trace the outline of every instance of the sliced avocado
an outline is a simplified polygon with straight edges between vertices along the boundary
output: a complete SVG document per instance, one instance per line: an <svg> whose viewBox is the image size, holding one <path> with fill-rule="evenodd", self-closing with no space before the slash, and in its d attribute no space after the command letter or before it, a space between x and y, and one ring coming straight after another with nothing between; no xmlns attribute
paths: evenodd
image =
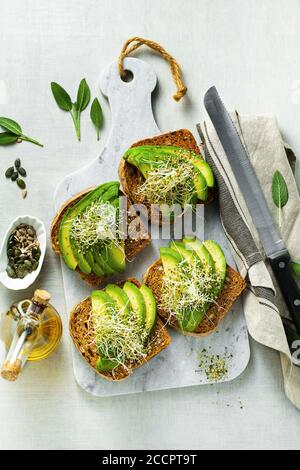
<svg viewBox="0 0 300 470"><path fill-rule="evenodd" d="M107 313L107 307L111 306L115 306L115 302L114 301L107 293L102 290L96 290L91 293L92 309L95 312L100 315Z"/></svg>
<svg viewBox="0 0 300 470"><path fill-rule="evenodd" d="M168 275L168 273L172 273L175 268L176 270L176 266L181 262L181 255L175 250L171 248L167 247L161 247L160 250L160 255L165 273Z"/></svg>
<svg viewBox="0 0 300 470"><path fill-rule="evenodd" d="M193 332L202 321L207 310L206 306L203 309L190 311L186 321L183 326L184 331L186 331Z"/></svg>
<svg viewBox="0 0 300 470"><path fill-rule="evenodd" d="M134 284L128 281L124 283L123 289L124 291L127 295L129 299L131 308L140 324L144 324L146 315L146 307L145 303L144 298L138 287Z"/></svg>
<svg viewBox="0 0 300 470"><path fill-rule="evenodd" d="M216 272L220 277L222 281L219 291L222 289L223 285L226 275L226 259L224 254L223 251L218 243L212 240L208 240L204 242L204 245L211 255L214 261L215 265L215 270Z"/></svg>
<svg viewBox="0 0 300 470"><path fill-rule="evenodd" d="M76 246L76 245L72 239L70 240L72 251L77 260L80 271L86 274L90 274L92 270L91 266L90 265L83 254L79 252L79 251Z"/></svg>
<svg viewBox="0 0 300 470"><path fill-rule="evenodd" d="M149 334L154 325L156 318L156 302L155 298L151 289L144 284L140 287L140 291L143 297L145 303L146 309L146 315L145 322L146 330L147 330Z"/></svg>
<svg viewBox="0 0 300 470"><path fill-rule="evenodd" d="M85 254L85 258L88 263L91 267L92 272L98 276L101 277L105 275L105 274L102 268L97 262L94 256L94 254L92 250Z"/></svg>
<svg viewBox="0 0 300 470"><path fill-rule="evenodd" d="M204 201L207 199L208 195L208 186L205 178L202 173L198 169L198 168L194 166L194 173L193 181L196 193L198 199Z"/></svg>
<svg viewBox="0 0 300 470"><path fill-rule="evenodd" d="M124 245L124 241L120 241L119 240L118 245L113 242L111 244L104 248L103 252L101 254L103 258L106 263L113 271L114 272L122 272L125 270L126 266L126 259Z"/></svg>
<svg viewBox="0 0 300 470"><path fill-rule="evenodd" d="M96 251L94 253L94 257L96 261L98 266L103 270L105 276L108 276L114 274L114 271L108 264L105 260L103 254L102 256L102 252Z"/></svg>
<svg viewBox="0 0 300 470"><path fill-rule="evenodd" d="M192 262L195 256L197 256L193 251L186 249L186 248L183 242L179 242L173 241L169 243L169 247L173 249L175 251L181 256L181 259L185 259L186 260L190 263Z"/></svg>
<svg viewBox="0 0 300 470"><path fill-rule="evenodd" d="M208 187L213 188L215 183L214 179L214 175L211 168L208 163L204 160L193 155L192 159L193 165L201 172L205 179Z"/></svg>
<svg viewBox="0 0 300 470"><path fill-rule="evenodd" d="M116 197L119 192L119 182L109 182L97 187L82 198L79 202L69 209L63 218L60 226L58 239L60 248L64 261L69 268L75 270L78 264L78 261L72 250L70 234L71 234L72 223L75 217L77 216L94 201L105 196L109 198Z"/></svg>
<svg viewBox="0 0 300 470"><path fill-rule="evenodd" d="M105 289L105 292L113 299L120 310L124 310L125 315L129 317L130 311L130 302L128 297L124 290L118 286L114 284L108 284Z"/></svg>
<svg viewBox="0 0 300 470"><path fill-rule="evenodd" d="M183 244L184 242L186 248L189 249L193 250L197 254L201 261L203 265L207 264L208 266L214 270L215 267L213 258L205 246L200 240L195 237L187 237L187 236L183 238Z"/></svg>
<svg viewBox="0 0 300 470"><path fill-rule="evenodd" d="M105 372L110 371L116 368L119 364L116 360L112 359L105 358L103 357L99 357L96 363L96 368L98 371L99 372Z"/></svg>

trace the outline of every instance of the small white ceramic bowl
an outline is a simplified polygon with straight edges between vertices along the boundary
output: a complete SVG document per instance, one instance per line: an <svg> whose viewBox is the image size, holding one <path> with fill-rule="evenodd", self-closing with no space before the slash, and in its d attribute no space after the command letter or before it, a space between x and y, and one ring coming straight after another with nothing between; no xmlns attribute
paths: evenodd
<svg viewBox="0 0 300 470"><path fill-rule="evenodd" d="M46 230L42 221L35 217L26 215L18 217L12 221L5 234L0 250L0 282L9 289L14 290L20 290L28 288L36 279L40 272L44 260L46 249ZM38 268L24 277L23 279L11 278L7 275L6 270L8 264L7 249L7 244L9 236L19 224L24 223L33 226L36 231L36 234L40 244L41 255L39 261Z"/></svg>

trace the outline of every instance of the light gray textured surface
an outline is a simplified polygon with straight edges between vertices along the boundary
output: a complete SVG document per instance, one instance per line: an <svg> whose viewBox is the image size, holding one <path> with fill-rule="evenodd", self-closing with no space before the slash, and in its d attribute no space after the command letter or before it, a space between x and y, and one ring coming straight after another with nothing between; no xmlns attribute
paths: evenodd
<svg viewBox="0 0 300 470"><path fill-rule="evenodd" d="M23 201L15 186L3 179L0 188L1 207L0 218L1 234L13 217L26 212L33 213L49 224L53 212L52 195L57 184L63 176L81 167L100 153L110 121L108 106L102 98L107 123L99 146L86 111L82 117L82 143L76 142L70 117L59 111L52 99L49 84L52 79L60 82L74 94L79 80L85 75L95 94L102 68L114 59L126 38L137 34L157 40L167 47L181 63L189 90L189 96L179 104L170 99L174 89L167 66L163 61L146 52L140 55L153 65L159 78L159 87L154 104L155 116L162 131L185 127L195 131L194 125L205 117L202 102L204 91L214 83L226 100L227 108L237 108L242 114L271 112L276 113L285 137L299 154L300 72L299 53L300 3L296 0L270 0L242 2L238 0L187 0L184 4L178 0L108 1L59 1L17 0L12 4L1 1L0 31L1 45L0 114L14 117L22 123L27 133L43 141L46 149L41 149L25 143L11 148L0 148L0 169L1 175L17 155L22 157L29 174L28 180L29 192L27 200ZM246 372L232 383L101 399L86 394L75 384L71 363L69 339L65 331L61 348L47 361L31 365L16 384L0 382L0 448L46 448L50 449L87 448L299 448L300 428L298 411L285 399L278 354L252 343L252 357ZM44 284L53 294L53 303L62 314L65 310L59 261L48 251L39 284ZM1 287L1 310L19 296Z"/></svg>

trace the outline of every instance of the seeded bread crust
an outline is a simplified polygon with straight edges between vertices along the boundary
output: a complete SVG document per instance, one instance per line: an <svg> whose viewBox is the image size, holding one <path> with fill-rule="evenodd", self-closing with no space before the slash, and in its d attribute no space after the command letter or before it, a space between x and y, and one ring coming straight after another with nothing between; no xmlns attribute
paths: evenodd
<svg viewBox="0 0 300 470"><path fill-rule="evenodd" d="M89 192L95 188L89 188L73 196L64 204L61 207L55 216L51 224L50 232L50 236L52 249L56 254L61 255L58 238L59 234L60 225L64 216L69 209L73 206ZM143 228L141 231L141 239L134 239L127 237L125 240L125 252L126 260L131 261L136 255L150 244L151 238L140 218L139 217L139 222ZM87 274L83 273L77 268L76 270L84 281L94 287L101 285L107 278L98 276L93 273ZM132 220L137 218L133 214L131 208L131 215L128 214L127 219L128 226ZM129 200L128 203L130 205Z"/></svg>
<svg viewBox="0 0 300 470"><path fill-rule="evenodd" d="M234 269L227 265L226 278L222 291L214 304L210 307L203 320L194 332L183 332L180 328L175 316L170 316L169 312L158 306L162 303L161 292L163 280L164 269L160 258L155 262L149 266L143 277L143 281L152 291L156 299L157 305L157 312L163 321L169 323L167 324L181 333L187 336L202 337L207 336L213 332L231 308L233 304L245 289L246 283L244 279Z"/></svg>
<svg viewBox="0 0 300 470"><path fill-rule="evenodd" d="M89 365L100 376L109 381L117 381L124 380L129 377L133 370L141 366L158 354L170 344L171 338L166 329L162 320L157 315L155 324L151 333L150 342L151 346L147 357L139 362L135 362L128 364L128 368L120 366L112 371L102 372L97 371L96 365L99 355L96 346L92 343L93 333L90 317L91 313L91 298L87 297L73 308L70 316L69 325L70 334L77 349ZM129 278L128 281L132 282L140 288L140 283L134 278ZM119 284L121 287L125 281Z"/></svg>
<svg viewBox="0 0 300 470"><path fill-rule="evenodd" d="M148 215L150 219L150 204L137 192L145 180L141 172L133 165L127 162L122 158L119 165L119 177L124 194L135 204L144 204L148 210ZM154 145L177 146L191 151L200 154L199 148L191 132L185 128L180 130L174 131L150 138L138 141L131 146L131 148L144 145ZM209 189L208 199L204 203L205 205L213 200L213 191ZM199 199L198 203L202 203Z"/></svg>

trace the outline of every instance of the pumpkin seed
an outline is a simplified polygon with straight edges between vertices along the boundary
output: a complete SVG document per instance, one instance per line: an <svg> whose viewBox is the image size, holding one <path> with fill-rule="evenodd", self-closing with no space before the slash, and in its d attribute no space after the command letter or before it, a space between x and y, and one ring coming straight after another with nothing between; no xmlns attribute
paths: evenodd
<svg viewBox="0 0 300 470"><path fill-rule="evenodd" d="M26 184L25 181L20 178L17 178L16 182L20 189L24 189L26 188Z"/></svg>
<svg viewBox="0 0 300 470"><path fill-rule="evenodd" d="M33 267L32 266L32 263L27 259L24 261L24 265L29 268Z"/></svg>
<svg viewBox="0 0 300 470"><path fill-rule="evenodd" d="M16 181L18 177L18 172L13 172L12 177L11 175L11 179L12 181Z"/></svg>
<svg viewBox="0 0 300 470"><path fill-rule="evenodd" d="M10 167L6 170L5 175L7 178L11 178L11 177L14 172L14 167Z"/></svg>
<svg viewBox="0 0 300 470"><path fill-rule="evenodd" d="M17 275L15 271L11 266L7 266L6 271L9 277L14 278L18 277L17 276Z"/></svg>
<svg viewBox="0 0 300 470"><path fill-rule="evenodd" d="M13 254L13 248L9 248L7 251L7 255L10 256Z"/></svg>
<svg viewBox="0 0 300 470"><path fill-rule="evenodd" d="M36 261L35 260L32 264L32 270L35 271L38 267L38 262Z"/></svg>
<svg viewBox="0 0 300 470"><path fill-rule="evenodd" d="M21 191L23 192L21 193L24 200L27 196L27 190L25 189Z"/></svg>
<svg viewBox="0 0 300 470"><path fill-rule="evenodd" d="M21 164L21 161L18 157L18 159L16 159L14 165L15 163L15 166L17 169L20 168Z"/></svg>
<svg viewBox="0 0 300 470"><path fill-rule="evenodd" d="M26 171L23 167L19 167L18 170L18 172L21 176L26 177L27 175Z"/></svg>

